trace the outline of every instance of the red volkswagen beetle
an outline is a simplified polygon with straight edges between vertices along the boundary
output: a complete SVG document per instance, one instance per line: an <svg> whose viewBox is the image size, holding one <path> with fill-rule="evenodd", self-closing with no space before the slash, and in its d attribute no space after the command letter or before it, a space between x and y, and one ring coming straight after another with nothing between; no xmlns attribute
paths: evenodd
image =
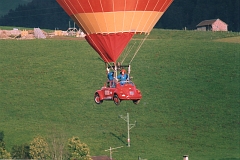
<svg viewBox="0 0 240 160"><path fill-rule="evenodd" d="M107 82L107 86L103 86L101 89L96 91L94 96L94 100L96 104L100 104L104 101L102 100L113 100L116 105L119 105L122 100L132 100L134 104L138 104L139 103L141 98L142 98L141 91L136 88L135 84L131 81L125 81L124 84L119 82L115 82L111 81L112 82Z"/></svg>

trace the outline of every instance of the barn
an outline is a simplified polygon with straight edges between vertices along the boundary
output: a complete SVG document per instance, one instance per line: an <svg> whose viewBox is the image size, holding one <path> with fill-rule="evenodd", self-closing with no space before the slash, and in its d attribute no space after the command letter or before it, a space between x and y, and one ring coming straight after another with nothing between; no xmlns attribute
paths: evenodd
<svg viewBox="0 0 240 160"><path fill-rule="evenodd" d="M226 23L219 19L213 19L209 20L205 20L201 22L196 26L197 30L202 31L228 31L228 25Z"/></svg>

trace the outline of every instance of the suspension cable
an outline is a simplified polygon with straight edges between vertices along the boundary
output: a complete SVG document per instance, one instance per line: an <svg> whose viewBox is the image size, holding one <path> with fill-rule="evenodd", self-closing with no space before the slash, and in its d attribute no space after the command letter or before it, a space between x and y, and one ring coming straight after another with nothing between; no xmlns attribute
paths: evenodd
<svg viewBox="0 0 240 160"><path fill-rule="evenodd" d="M143 44L147 38L149 34L148 32L147 34L141 42L138 47L135 53L134 54L134 55L129 63L130 65L131 63L140 49Z"/></svg>
<svg viewBox="0 0 240 160"><path fill-rule="evenodd" d="M121 65L125 60L126 58L129 54L133 48L135 46L136 42L127 50L126 54L121 62Z"/></svg>

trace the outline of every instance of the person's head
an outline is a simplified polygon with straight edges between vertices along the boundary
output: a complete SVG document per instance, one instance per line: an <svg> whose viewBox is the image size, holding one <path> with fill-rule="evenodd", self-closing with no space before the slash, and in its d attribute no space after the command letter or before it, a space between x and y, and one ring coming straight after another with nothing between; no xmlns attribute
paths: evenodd
<svg viewBox="0 0 240 160"><path fill-rule="evenodd" d="M126 70L124 69L122 69L121 72L122 75L126 73Z"/></svg>

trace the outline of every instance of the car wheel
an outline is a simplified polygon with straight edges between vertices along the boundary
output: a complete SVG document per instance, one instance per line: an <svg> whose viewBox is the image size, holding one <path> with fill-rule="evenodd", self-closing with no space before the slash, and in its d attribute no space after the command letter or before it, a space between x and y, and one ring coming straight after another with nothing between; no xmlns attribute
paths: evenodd
<svg viewBox="0 0 240 160"><path fill-rule="evenodd" d="M97 104L101 104L103 101L104 100L100 100L100 97L98 93L95 93L94 98L95 103Z"/></svg>
<svg viewBox="0 0 240 160"><path fill-rule="evenodd" d="M114 103L117 105L119 105L121 101L118 96L118 95L115 94L113 98Z"/></svg>
<svg viewBox="0 0 240 160"><path fill-rule="evenodd" d="M139 105L140 99L136 100L133 100L133 103L137 105L138 103Z"/></svg>

